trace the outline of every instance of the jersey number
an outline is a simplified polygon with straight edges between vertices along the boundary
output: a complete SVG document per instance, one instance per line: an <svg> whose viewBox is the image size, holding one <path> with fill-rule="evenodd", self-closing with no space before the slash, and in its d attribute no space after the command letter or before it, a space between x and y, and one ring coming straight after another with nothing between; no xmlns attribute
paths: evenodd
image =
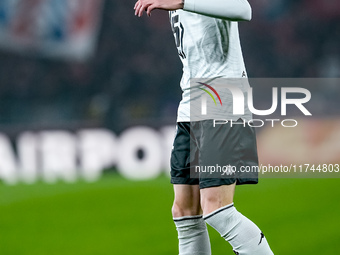
<svg viewBox="0 0 340 255"><path fill-rule="evenodd" d="M176 46L177 47L179 56L184 59L186 56L183 50L183 42L184 28L182 24L182 23L179 22L179 15L175 12L171 12L170 15L170 21L172 30L174 34Z"/></svg>

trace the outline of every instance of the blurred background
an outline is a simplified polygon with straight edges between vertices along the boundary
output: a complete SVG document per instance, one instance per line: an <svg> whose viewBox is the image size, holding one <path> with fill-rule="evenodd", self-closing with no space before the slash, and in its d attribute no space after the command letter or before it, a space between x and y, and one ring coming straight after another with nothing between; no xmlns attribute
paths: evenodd
<svg viewBox="0 0 340 255"><path fill-rule="evenodd" d="M178 103L181 97L179 83L182 71L166 12L157 10L149 17L136 18L133 11L134 1L98 0L0 0L0 254L177 254L177 239L170 212L173 195L168 176L168 164ZM253 8L253 21L240 24L241 41L249 78L330 78L325 87L310 87L315 102L312 107L319 113L311 118L292 115L299 119L299 126L288 131L281 127L258 129L258 143L261 162L273 164L339 164L340 160L339 82L335 79L340 77L340 4L335 0L259 0L250 2ZM262 228L276 254L339 254L339 178L267 179L260 180L259 186L239 187L235 200L239 210L252 219ZM227 244L211 231L214 254L233 254ZM259 105L266 98L257 91Z"/></svg>

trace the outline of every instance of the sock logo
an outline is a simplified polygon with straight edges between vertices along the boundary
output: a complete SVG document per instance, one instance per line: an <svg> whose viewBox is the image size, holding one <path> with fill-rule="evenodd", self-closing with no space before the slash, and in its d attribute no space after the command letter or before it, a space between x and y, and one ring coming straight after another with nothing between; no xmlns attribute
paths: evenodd
<svg viewBox="0 0 340 255"><path fill-rule="evenodd" d="M262 241L263 237L264 239L264 235L261 231L261 235L260 233L261 237L260 241L258 245L260 245Z"/></svg>
<svg viewBox="0 0 340 255"><path fill-rule="evenodd" d="M239 254L237 251L233 250L233 251L236 255L240 255Z"/></svg>

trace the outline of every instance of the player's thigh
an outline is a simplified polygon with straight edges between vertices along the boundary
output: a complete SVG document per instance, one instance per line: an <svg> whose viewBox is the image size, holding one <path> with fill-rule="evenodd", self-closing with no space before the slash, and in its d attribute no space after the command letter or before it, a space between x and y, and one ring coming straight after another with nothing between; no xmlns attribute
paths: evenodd
<svg viewBox="0 0 340 255"><path fill-rule="evenodd" d="M190 133L190 123L186 122L179 122L177 125L177 130L173 146L171 157L171 182L174 186L175 197L172 212L174 217L178 217L196 215L201 214L199 185L199 179L191 175L191 169L198 163L198 155L197 146L194 146L195 142Z"/></svg>
<svg viewBox="0 0 340 255"><path fill-rule="evenodd" d="M242 118L233 124L235 125L219 125L215 127L212 120L206 120L198 122L197 128L193 130L194 135L198 142L199 159L198 166L200 180L199 183L201 189L215 187L233 185L236 181L236 184L257 184L257 173L248 173L242 170L246 167L257 166L258 164L256 142L255 129L243 124Z"/></svg>
<svg viewBox="0 0 340 255"><path fill-rule="evenodd" d="M181 184L186 185L194 185L199 184L199 178L191 175L192 171L198 163L198 152L196 144L195 146L195 141L190 132L190 123L186 122L177 122L177 128L176 135L174 140L173 147L171 154L171 183L175 185Z"/></svg>
<svg viewBox="0 0 340 255"><path fill-rule="evenodd" d="M229 204L233 203L234 193L235 195L235 189L236 183L232 183L234 184L212 187L201 189L200 193L201 199L201 203L204 215L206 215L216 210Z"/></svg>
<svg viewBox="0 0 340 255"><path fill-rule="evenodd" d="M175 195L173 209L172 207L172 212L174 217L181 217L185 216L198 215L202 213L200 203L200 192L199 185L191 185L175 184L174 187L174 191Z"/></svg>

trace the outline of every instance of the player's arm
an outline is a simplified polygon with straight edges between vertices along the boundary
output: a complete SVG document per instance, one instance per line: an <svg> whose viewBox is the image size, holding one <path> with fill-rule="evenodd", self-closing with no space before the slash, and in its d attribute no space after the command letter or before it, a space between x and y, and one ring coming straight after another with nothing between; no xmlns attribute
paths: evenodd
<svg viewBox="0 0 340 255"><path fill-rule="evenodd" d="M172 10L181 9L192 12L213 17L224 19L239 21L249 21L251 18L251 8L247 0L138 0L135 5L135 15L141 16L145 10L149 16L154 9Z"/></svg>
<svg viewBox="0 0 340 255"><path fill-rule="evenodd" d="M135 5L134 7L135 11L135 16L136 14L139 18L140 17L142 16L144 11L146 12L149 17L154 9L172 10L183 9L184 5L184 0L138 0Z"/></svg>
<svg viewBox="0 0 340 255"><path fill-rule="evenodd" d="M193 12L217 18L232 20L237 21L250 21L252 16L252 12L251 7L247 0L184 0L184 10Z"/></svg>

